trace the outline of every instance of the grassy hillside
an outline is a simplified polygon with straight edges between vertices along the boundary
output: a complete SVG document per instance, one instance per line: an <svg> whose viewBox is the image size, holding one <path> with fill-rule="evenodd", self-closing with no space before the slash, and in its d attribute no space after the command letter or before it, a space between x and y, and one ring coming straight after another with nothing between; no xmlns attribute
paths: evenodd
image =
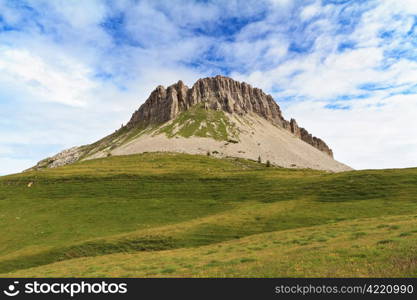
<svg viewBox="0 0 417 300"><path fill-rule="evenodd" d="M318 171L274 168L250 161L237 159L222 159L182 154L145 153L141 155L121 156L82 162L59 168L0 177L0 276L331 276L413 276L417 275L417 169L358 171L333 174Z"/></svg>
<svg viewBox="0 0 417 300"><path fill-rule="evenodd" d="M224 112L220 110L205 109L203 104L194 105L194 106L178 115L178 117L167 125L163 125L160 129L156 130L154 134L164 133L171 138L176 136L189 137L193 136L202 137L208 137L222 141L232 140L236 141L238 138L238 131L228 118Z"/></svg>

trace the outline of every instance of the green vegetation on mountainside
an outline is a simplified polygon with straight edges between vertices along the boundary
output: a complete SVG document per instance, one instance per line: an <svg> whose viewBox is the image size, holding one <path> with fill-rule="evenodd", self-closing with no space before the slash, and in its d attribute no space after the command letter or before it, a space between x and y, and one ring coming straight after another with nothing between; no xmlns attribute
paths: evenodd
<svg viewBox="0 0 417 300"><path fill-rule="evenodd" d="M57 276L301 276L327 276L331 269L351 261L352 266L339 272L340 276L352 276L356 274L382 274L382 267L398 258L398 253L406 254L407 259L417 261L417 256L411 250L415 242L417 226L417 169L355 171L335 174L318 171L275 168L251 161L238 159L219 159L203 156L180 154L147 153L139 155L113 157L82 162L63 167L0 177L0 273L5 274ZM398 276L414 274L417 269L412 263L407 270L391 269ZM369 261L367 266L355 272L354 265ZM225 251L225 247L232 248L229 265ZM301 263L312 268L308 273ZM136 264L134 269L129 262L129 258ZM270 267L274 261L278 268ZM26 186L33 181L32 187Z"/></svg>
<svg viewBox="0 0 417 300"><path fill-rule="evenodd" d="M234 125L228 118L224 112L220 110L204 109L204 103L201 103L179 114L177 118L168 124L163 126L154 133L157 134L164 133L171 138L175 136L189 137L193 136L202 137L209 137L216 140L225 141L238 138L238 132Z"/></svg>

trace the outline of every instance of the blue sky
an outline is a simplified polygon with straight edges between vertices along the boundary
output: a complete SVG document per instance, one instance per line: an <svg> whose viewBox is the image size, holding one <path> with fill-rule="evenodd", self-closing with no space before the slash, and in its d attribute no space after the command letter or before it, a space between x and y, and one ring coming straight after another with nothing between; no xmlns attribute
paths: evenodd
<svg viewBox="0 0 417 300"><path fill-rule="evenodd" d="M17 172L29 167L41 159L68 147L90 143L112 132L127 120L158 84L169 85L181 79L190 86L198 78L220 74L247 82L271 94L281 107L286 118L295 117L299 124L323 139L333 148L337 159L359 169L417 166L417 0L350 0L185 1L153 1L0 0L0 174Z"/></svg>

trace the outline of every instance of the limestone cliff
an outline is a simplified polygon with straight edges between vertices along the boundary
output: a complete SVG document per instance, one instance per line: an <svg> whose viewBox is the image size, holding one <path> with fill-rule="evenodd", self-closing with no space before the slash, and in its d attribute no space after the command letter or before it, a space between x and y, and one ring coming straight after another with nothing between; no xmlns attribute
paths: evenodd
<svg viewBox="0 0 417 300"><path fill-rule="evenodd" d="M134 112L126 127L130 129L136 127L146 127L150 125L160 124L176 118L180 113L185 111L196 104L203 103L207 109L222 110L231 114L243 115L253 113L258 115L274 124L287 130L305 142L309 144L332 157L333 153L324 141L312 135L305 129L298 126L297 122L292 118L290 122L285 120L278 105L271 96L264 93L261 89L255 88L244 82L239 82L227 77L220 76L199 79L190 89L181 81L166 88L159 86L154 90L146 101L138 110Z"/></svg>
<svg viewBox="0 0 417 300"><path fill-rule="evenodd" d="M332 151L324 141L314 136L298 125L295 119L285 120L279 106L270 95L265 94L261 89L255 88L244 82L239 82L227 77L217 76L200 79L190 88L180 81L168 87L158 86L149 97L132 116L127 124L109 135L91 144L64 150L56 155L43 160L29 170L58 167L79 161L118 155L125 155L149 152L179 152L204 155L209 154L221 158L236 157L255 160L261 159L277 166L288 168L309 168L334 172L351 170L351 168L335 160Z"/></svg>

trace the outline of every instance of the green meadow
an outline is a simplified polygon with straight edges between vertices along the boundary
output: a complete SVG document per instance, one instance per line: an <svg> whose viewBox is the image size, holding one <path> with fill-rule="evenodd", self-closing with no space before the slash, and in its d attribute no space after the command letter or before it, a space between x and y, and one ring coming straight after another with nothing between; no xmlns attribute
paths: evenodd
<svg viewBox="0 0 417 300"><path fill-rule="evenodd" d="M0 277L111 277L280 277L285 276L318 277L417 276L417 168L384 170L371 170L330 173L315 170L278 168L243 159L220 159L208 156L166 153L147 153L139 155L115 156L76 163L65 167L28 172L0 177Z"/></svg>

